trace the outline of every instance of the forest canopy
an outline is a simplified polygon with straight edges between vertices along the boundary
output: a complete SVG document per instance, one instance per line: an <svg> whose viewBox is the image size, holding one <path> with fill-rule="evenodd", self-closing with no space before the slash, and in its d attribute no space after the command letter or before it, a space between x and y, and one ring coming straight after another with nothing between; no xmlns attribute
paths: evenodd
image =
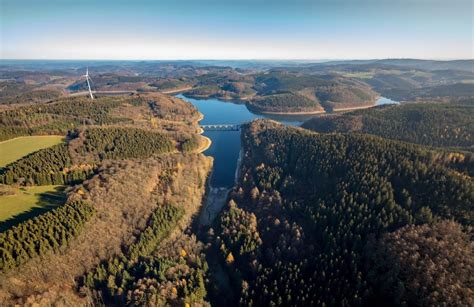
<svg viewBox="0 0 474 307"><path fill-rule="evenodd" d="M370 267L366 265L382 243L369 247L373 239L409 226L432 225L448 220L455 220L461 225L450 229L458 234L455 240L465 241L464 227L470 227L473 222L474 187L472 178L436 162L430 152L423 147L366 135L318 134L296 128L286 127L271 121L259 120L244 127L242 137L244 151L241 174L237 186L231 194L230 206L221 215L216 226L215 242L221 253L221 260L227 267L243 305L358 305L376 301L383 305L396 304L397 300L408 300L409 292L394 298L382 293L388 281L373 282ZM463 281L459 283L461 301L468 302L469 284ZM418 292L418 301L429 301L435 290ZM472 244L459 245L461 255L472 253ZM396 258L385 258L389 267L397 267ZM437 255L426 250L420 255L427 260ZM399 276L401 282L411 283L410 279L418 276ZM467 266L465 276L472 276L472 267ZM422 291L413 287L411 291Z"/></svg>
<svg viewBox="0 0 474 307"><path fill-rule="evenodd" d="M380 136L385 138L398 140L425 145L441 147L456 147L472 151L474 142L474 105L467 103L432 103L428 104L414 104L392 105L373 108L337 115L313 118L304 123L303 127L314 131L327 133L332 132L351 132L366 133Z"/></svg>

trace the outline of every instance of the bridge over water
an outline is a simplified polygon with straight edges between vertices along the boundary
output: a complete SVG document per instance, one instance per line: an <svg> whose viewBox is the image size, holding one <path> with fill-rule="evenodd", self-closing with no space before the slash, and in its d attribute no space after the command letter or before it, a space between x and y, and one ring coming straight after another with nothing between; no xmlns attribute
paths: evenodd
<svg viewBox="0 0 474 307"><path fill-rule="evenodd" d="M201 128L205 131L239 131L240 129L240 125L238 124L216 124L212 125L201 125Z"/></svg>

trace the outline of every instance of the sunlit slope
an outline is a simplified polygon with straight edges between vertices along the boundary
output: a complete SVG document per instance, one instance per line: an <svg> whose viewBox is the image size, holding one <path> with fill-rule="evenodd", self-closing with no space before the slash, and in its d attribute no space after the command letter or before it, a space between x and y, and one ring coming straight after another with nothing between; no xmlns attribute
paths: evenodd
<svg viewBox="0 0 474 307"><path fill-rule="evenodd" d="M64 141L64 136L54 135L49 135L47 136L30 136L20 137L2 142L0 142L0 167L3 167L31 153L39 150L45 148L47 148L60 143Z"/></svg>
<svg viewBox="0 0 474 307"><path fill-rule="evenodd" d="M64 201L63 186L57 185L47 185L45 186L37 186L21 188L21 189L13 187L2 187L2 191L4 195L0 195L0 229L2 229L6 221L11 224L17 219L23 220L20 215L24 215L24 219L31 217L60 205Z"/></svg>

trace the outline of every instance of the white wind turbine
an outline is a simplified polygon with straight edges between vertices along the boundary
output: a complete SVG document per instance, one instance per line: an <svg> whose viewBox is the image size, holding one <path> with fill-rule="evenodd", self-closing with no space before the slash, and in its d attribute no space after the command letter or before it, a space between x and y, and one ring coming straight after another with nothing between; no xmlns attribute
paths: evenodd
<svg viewBox="0 0 474 307"><path fill-rule="evenodd" d="M86 79L87 83L90 96L90 98L93 100L94 99L91 88L90 83L92 83L92 81L89 75L88 68L87 66L86 73L84 76Z"/></svg>

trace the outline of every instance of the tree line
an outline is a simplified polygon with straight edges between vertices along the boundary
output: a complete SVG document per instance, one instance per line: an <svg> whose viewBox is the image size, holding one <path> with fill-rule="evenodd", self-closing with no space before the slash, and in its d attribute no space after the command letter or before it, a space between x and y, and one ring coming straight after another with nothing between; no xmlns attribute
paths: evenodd
<svg viewBox="0 0 474 307"><path fill-rule="evenodd" d="M174 146L170 138L163 134L136 128L124 128L114 127L112 128L92 128L81 132L77 131L69 133L69 138L82 138L74 149L86 162L97 162L108 159L142 158L174 150ZM74 165L70 154L69 144L60 144L37 151L10 164L0 170L0 183L7 184L19 183L24 184L44 185L73 184L84 180L93 173L93 168L89 166L81 167ZM192 142L184 146L183 150L196 146Z"/></svg>
<svg viewBox="0 0 474 307"><path fill-rule="evenodd" d="M66 144L60 144L48 148L42 149L18 160L0 169L0 183L9 185L17 183L24 185L55 185L72 184L81 182L93 174L93 169L88 167L73 167L71 157Z"/></svg>

